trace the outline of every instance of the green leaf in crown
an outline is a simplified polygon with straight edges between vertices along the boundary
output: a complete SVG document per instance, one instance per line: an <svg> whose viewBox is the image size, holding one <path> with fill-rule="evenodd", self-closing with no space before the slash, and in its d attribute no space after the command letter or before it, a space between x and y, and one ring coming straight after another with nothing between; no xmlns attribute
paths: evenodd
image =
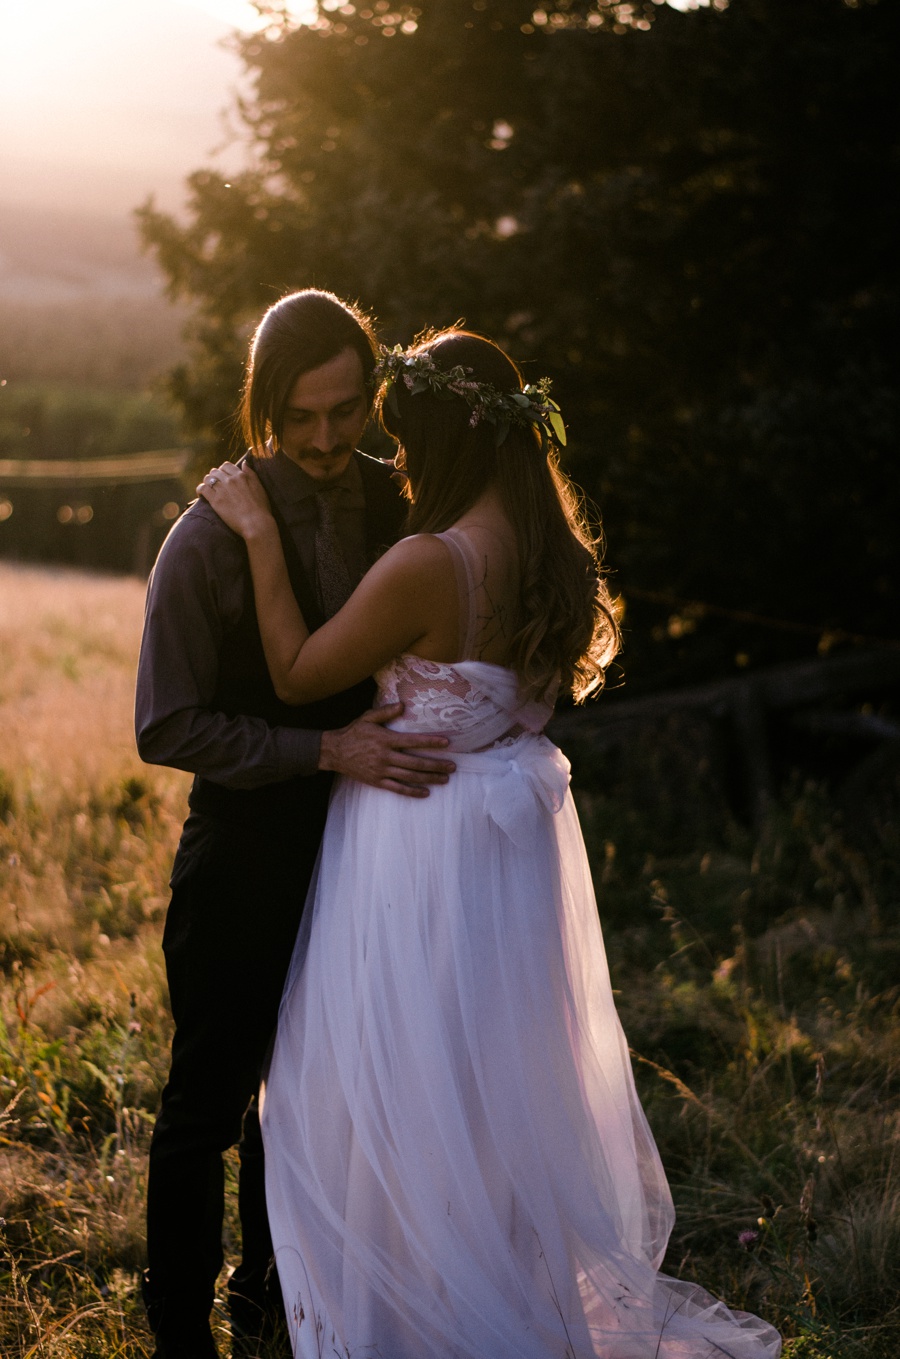
<svg viewBox="0 0 900 1359"><path fill-rule="evenodd" d="M383 348L372 379L381 401L396 415L400 415L396 386L399 378L412 396L428 393L443 401L462 399L471 411L470 426L475 427L484 420L496 427L496 446L501 446L513 426L534 428L540 435L542 449L546 451L553 442L565 447L566 431L559 407L550 397L551 381L546 376L516 392L501 392L490 384L475 381L472 377L472 369L457 365L447 371L437 368L431 355L425 352L406 352L398 344L392 349Z"/></svg>

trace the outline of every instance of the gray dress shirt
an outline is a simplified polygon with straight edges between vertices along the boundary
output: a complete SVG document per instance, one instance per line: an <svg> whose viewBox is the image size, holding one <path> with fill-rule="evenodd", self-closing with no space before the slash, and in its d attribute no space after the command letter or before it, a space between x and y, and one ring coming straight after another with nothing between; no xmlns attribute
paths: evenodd
<svg viewBox="0 0 900 1359"><path fill-rule="evenodd" d="M228 530L208 504L200 498L176 522L163 545L149 581L137 678L135 720L138 751L145 762L180 768L232 788L251 788L318 771L321 732L268 725L262 718L247 716L229 717L211 707L217 681L219 651L226 628L237 622L248 603L249 578L245 570L245 549L239 537ZM287 524L311 581L315 580L315 532L317 517L314 495L322 487L281 452L266 461L267 483ZM354 581L365 567L365 505L361 474L352 459L332 498L336 531Z"/></svg>

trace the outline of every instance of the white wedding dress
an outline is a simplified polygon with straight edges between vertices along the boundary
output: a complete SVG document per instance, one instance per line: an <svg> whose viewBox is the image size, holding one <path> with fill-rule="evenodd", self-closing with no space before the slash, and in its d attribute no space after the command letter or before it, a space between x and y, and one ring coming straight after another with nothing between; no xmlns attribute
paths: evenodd
<svg viewBox="0 0 900 1359"><path fill-rule="evenodd" d="M625 1038L616 1015L591 879L562 754L540 733L551 711L521 700L513 671L473 660L441 665L405 654L378 673L381 701L406 703L398 729L446 733L458 769L447 784L418 801L341 779L334 790L318 868L285 992L263 1102L268 1210L292 1341L297 1359L653 1359L776 1359L781 1343L772 1327L658 1271L673 1219L670 1195L656 1148L635 1091ZM443 534L459 576L466 629L461 655L470 655L475 616L486 607L467 534L455 529Z"/></svg>

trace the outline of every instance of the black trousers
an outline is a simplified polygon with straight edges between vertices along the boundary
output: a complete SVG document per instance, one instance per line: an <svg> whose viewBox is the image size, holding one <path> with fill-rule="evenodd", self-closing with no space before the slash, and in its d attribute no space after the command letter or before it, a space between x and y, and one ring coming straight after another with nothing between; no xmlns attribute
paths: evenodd
<svg viewBox="0 0 900 1359"><path fill-rule="evenodd" d="M262 1067L274 1032L279 1002L324 824L325 799L288 823L233 823L192 812L185 825L171 877L172 896L163 939L172 1012L175 1022L171 1068L150 1148L148 1188L148 1270L145 1292L150 1320L163 1352L194 1337L207 1337L216 1278L223 1264L224 1151L239 1141L239 1211L242 1235L242 1261L228 1285L234 1327L258 1334L254 1321L278 1294L277 1279L268 1278L272 1249L265 1204L263 1155L256 1101Z"/></svg>

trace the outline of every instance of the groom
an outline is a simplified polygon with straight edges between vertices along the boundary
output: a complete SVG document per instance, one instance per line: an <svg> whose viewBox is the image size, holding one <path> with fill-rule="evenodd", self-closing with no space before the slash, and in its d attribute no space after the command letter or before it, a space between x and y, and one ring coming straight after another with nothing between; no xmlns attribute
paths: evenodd
<svg viewBox="0 0 900 1359"><path fill-rule="evenodd" d="M264 663L245 548L202 498L171 529L150 579L137 685L137 744L144 760L191 771L195 776L171 880L172 896L162 940L175 1029L171 1067L150 1149L148 1192L148 1266L143 1288L158 1359L216 1359L209 1319L223 1258L224 1152L239 1140L239 1209L243 1256L228 1285L235 1354L254 1355L277 1307L277 1282L272 1270L256 1092L324 823L333 771L408 796L427 796L427 783L445 782L452 764L409 749L439 750L447 741L392 733L384 724L400 707L371 711L372 681L312 705L293 708L278 701ZM284 297L265 314L254 339L242 407L244 432L255 453L248 455L271 499L296 596L311 630L335 613L369 564L401 532L405 505L387 467L355 450L371 410L376 341L369 318L327 292L308 290Z"/></svg>

